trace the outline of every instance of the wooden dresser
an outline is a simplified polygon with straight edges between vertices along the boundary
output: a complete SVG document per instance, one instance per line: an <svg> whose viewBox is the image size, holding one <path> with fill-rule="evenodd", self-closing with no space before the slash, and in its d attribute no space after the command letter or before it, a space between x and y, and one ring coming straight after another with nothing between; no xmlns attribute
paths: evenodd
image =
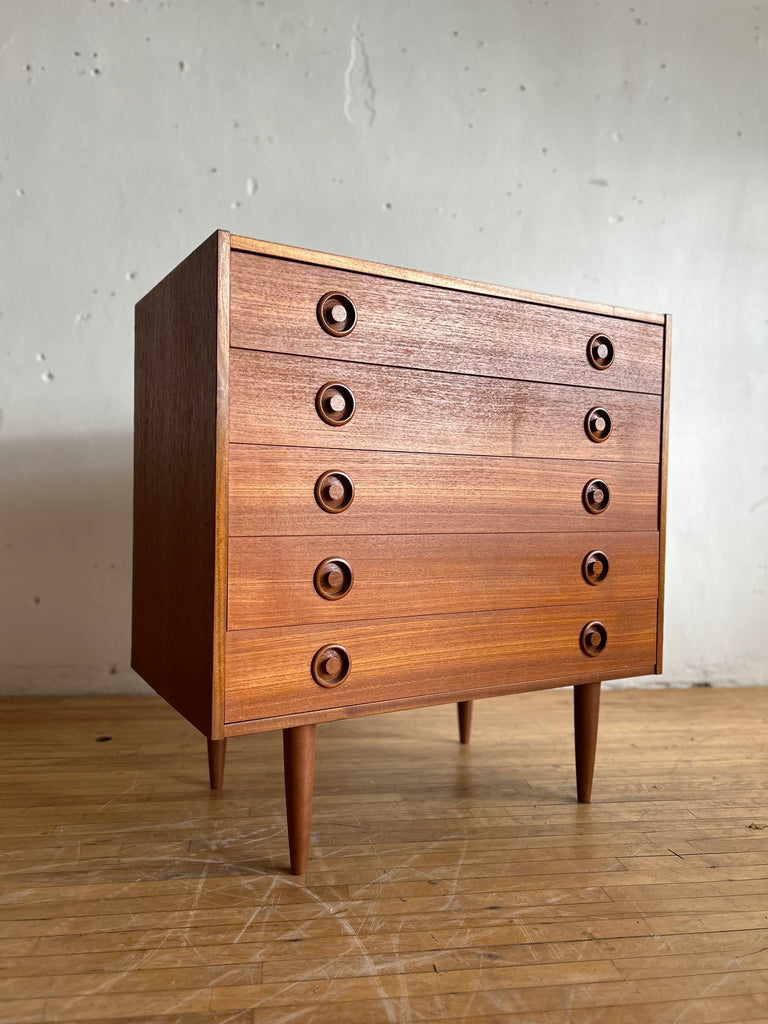
<svg viewBox="0 0 768 1024"><path fill-rule="evenodd" d="M308 857L316 723L446 702L458 703L461 740L468 743L473 698L573 685L578 797L590 799L601 680L661 672L670 318L450 279L215 232L136 306L133 628L132 665L141 676L208 738L211 786L222 785L226 738L252 732L283 729L291 867L302 874Z"/></svg>

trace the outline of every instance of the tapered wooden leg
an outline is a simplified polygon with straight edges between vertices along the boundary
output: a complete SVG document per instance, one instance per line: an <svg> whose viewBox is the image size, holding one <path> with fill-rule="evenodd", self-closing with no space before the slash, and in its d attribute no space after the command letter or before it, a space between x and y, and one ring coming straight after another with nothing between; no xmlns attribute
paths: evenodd
<svg viewBox="0 0 768 1024"><path fill-rule="evenodd" d="M584 803L590 803L592 786L598 726L601 683L598 682L574 686L574 724L577 789L578 801Z"/></svg>
<svg viewBox="0 0 768 1024"><path fill-rule="evenodd" d="M316 725L303 725L283 730L284 770L287 818L291 871L295 875L305 874L307 866L309 850L315 761Z"/></svg>
<svg viewBox="0 0 768 1024"><path fill-rule="evenodd" d="M470 743L470 739L472 720L473 700L457 702L460 743L466 745Z"/></svg>
<svg viewBox="0 0 768 1024"><path fill-rule="evenodd" d="M224 771L227 739L208 739L208 758L210 785L211 789L220 789L223 785Z"/></svg>

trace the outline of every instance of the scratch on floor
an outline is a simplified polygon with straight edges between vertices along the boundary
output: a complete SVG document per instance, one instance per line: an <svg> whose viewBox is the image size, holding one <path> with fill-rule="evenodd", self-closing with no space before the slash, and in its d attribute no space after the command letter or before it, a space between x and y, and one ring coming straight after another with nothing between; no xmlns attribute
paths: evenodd
<svg viewBox="0 0 768 1024"><path fill-rule="evenodd" d="M136 773L132 783L123 792L119 793L102 805L96 809L95 813L98 814L117 800L133 791L136 787L138 779L138 773Z"/></svg>
<svg viewBox="0 0 768 1024"><path fill-rule="evenodd" d="M210 850L203 866L202 871L192 895L192 901L191 906L187 912L187 923L184 929L182 937L182 945L188 945L194 950L203 965L206 961L192 940L191 934L195 921L195 917L204 889L210 866L216 855L216 850Z"/></svg>
<svg viewBox="0 0 768 1024"><path fill-rule="evenodd" d="M366 966L378 992L382 1008L389 1024L396 1024L397 1020L407 1019L402 1017L392 1004L370 954L367 950L361 937L355 929L350 921L344 918L341 911L337 912L331 904L326 902L306 887L288 880L284 879L285 884L299 889L313 900L327 913L337 920L346 934L350 936L355 945L359 948L362 959ZM399 998L404 998L407 1004L406 1010L410 1014L410 1006L408 992Z"/></svg>
<svg viewBox="0 0 768 1024"><path fill-rule="evenodd" d="M270 900L271 893L274 893L277 887L277 879L272 879L266 891L260 895L262 902L256 906L248 919L238 934L233 940L233 944L239 943L243 936L249 928L255 919L262 911L265 903L273 904Z"/></svg>

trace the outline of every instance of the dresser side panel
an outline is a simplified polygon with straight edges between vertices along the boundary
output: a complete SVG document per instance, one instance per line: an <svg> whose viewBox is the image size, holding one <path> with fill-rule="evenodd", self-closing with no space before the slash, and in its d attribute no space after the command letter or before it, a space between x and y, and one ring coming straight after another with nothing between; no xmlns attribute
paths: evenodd
<svg viewBox="0 0 768 1024"><path fill-rule="evenodd" d="M216 558L217 279L219 236L216 232L135 306L135 395L132 667L162 696L202 732L211 735L214 664L214 621Z"/></svg>

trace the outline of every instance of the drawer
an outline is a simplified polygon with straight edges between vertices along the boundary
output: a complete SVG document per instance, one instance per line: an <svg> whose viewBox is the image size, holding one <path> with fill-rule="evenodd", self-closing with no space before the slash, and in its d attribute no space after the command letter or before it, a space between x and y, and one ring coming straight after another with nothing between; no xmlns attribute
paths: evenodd
<svg viewBox="0 0 768 1024"><path fill-rule="evenodd" d="M238 347L453 372L458 367L466 373L660 394L661 390L663 329L659 325L563 309L441 287L412 283L233 251L231 258L230 315L231 345ZM356 309L356 324L349 334L334 337L321 327L318 315L318 301L328 293L341 293L351 299ZM613 363L598 371L587 359L587 343L595 334L607 335L613 347Z"/></svg>
<svg viewBox="0 0 768 1024"><path fill-rule="evenodd" d="M638 532L657 531L659 471L657 465L571 461L375 452L251 445L229 446L229 535L269 536L274 535L335 536L354 534L561 532L592 530ZM340 501L342 505L354 488L352 503L340 513L324 512L316 498L316 483L335 471L346 476ZM604 479L611 497L607 508L597 516L587 511L583 501L584 486L592 479Z"/></svg>
<svg viewBox="0 0 768 1024"><path fill-rule="evenodd" d="M340 536L335 539L291 537L234 537L229 541L228 629L237 630L271 626L345 622L353 620L468 612L581 603L597 609L610 602L657 598L659 534L591 533L563 534L513 534L362 536Z"/></svg>
<svg viewBox="0 0 768 1024"><path fill-rule="evenodd" d="M661 402L659 396L387 367L232 349L230 361L230 442L329 447L357 450L415 451L483 455L659 463ZM587 430L588 415L592 409L605 410L611 422L610 434L603 442L591 440ZM319 397L326 384L335 382L341 385L327 392L327 402ZM325 421L344 417L351 414L351 418L342 424Z"/></svg>
<svg viewBox="0 0 768 1024"><path fill-rule="evenodd" d="M646 674L654 671L657 604L654 600L604 604L600 609L591 604L462 615L447 615L381 620L371 623L340 623L333 626L299 626L228 632L226 638L225 721L233 722L350 705L463 690L470 700L472 688L563 677L591 676L604 670L606 679L625 674ZM344 681L334 686L319 685L312 677L312 660L326 646L342 645L349 659L349 673ZM585 625L598 619L605 628L605 648L595 656L586 655L579 641ZM339 656L335 664L346 667Z"/></svg>

